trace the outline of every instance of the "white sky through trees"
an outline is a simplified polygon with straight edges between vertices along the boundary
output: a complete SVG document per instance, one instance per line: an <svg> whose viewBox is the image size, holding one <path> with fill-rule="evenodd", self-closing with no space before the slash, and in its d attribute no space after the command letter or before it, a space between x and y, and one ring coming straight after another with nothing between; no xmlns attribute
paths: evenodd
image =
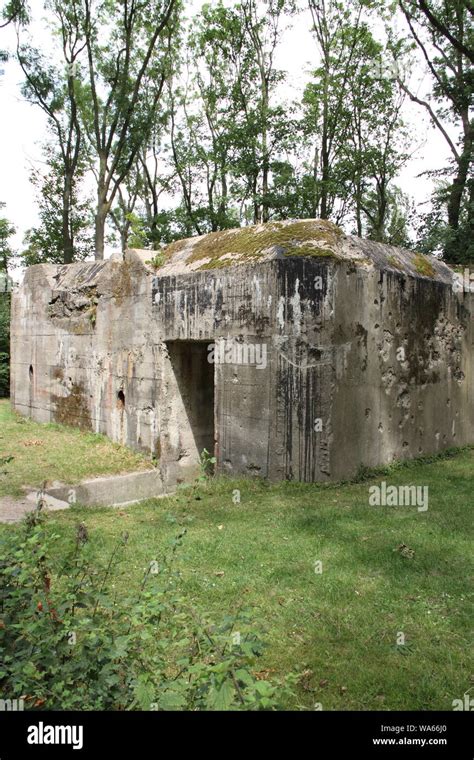
<svg viewBox="0 0 474 760"><path fill-rule="evenodd" d="M21 95L22 72L12 56L9 62L0 65L3 72L0 78L0 143L1 147L0 198L6 205L2 212L18 230L12 241L14 249L21 250L25 232L38 222L34 188L28 179L33 166L41 168L42 154L41 145L47 137L46 118L38 106L28 104ZM431 178L418 176L421 172L446 166L448 159L448 149L442 137L429 122L422 108L408 101L404 106L404 116L409 125L415 153L402 171L395 183L414 200L421 212L428 207L419 205L429 200L433 184ZM289 21L291 27L284 33L276 59L277 67L287 72L287 79L280 92L282 99L289 101L300 100L305 85L311 78L311 72L318 64L316 43L311 33L311 15L304 11ZM42 17L44 5L38 0L30 0L33 21L31 27L33 43L45 52L52 51L51 33ZM423 97L429 90L430 84L421 62L411 71L411 87ZM0 49L14 50L16 43L15 29L12 25L0 31ZM201 9L203 0L193 0L186 4L188 18ZM403 20L399 19L396 26L405 33ZM383 40L383 29L380 35L374 35ZM108 248L106 256L114 251Z"/></svg>

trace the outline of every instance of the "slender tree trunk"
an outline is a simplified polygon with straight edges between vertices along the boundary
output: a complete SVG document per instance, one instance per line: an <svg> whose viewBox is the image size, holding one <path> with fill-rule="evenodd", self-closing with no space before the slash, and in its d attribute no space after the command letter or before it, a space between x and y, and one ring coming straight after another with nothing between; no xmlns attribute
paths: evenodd
<svg viewBox="0 0 474 760"><path fill-rule="evenodd" d="M257 198L257 189L258 179L255 175L252 180L253 209L254 224L259 224L261 221L261 210L260 205Z"/></svg>
<svg viewBox="0 0 474 760"><path fill-rule="evenodd" d="M100 156L99 174L97 188L97 209L95 219L95 260L104 260L105 238L105 229L106 221L109 210L109 205L106 198L107 194L107 190L105 185L106 167L106 157Z"/></svg>
<svg viewBox="0 0 474 760"><path fill-rule="evenodd" d="M120 233L121 243L121 248L123 254L127 249L128 245L129 231L129 224L127 223L122 226Z"/></svg>
<svg viewBox="0 0 474 760"><path fill-rule="evenodd" d="M450 226L452 233L445 249L445 257L447 261L456 261L458 257L460 244L459 227L463 196L465 191L468 178L470 164L472 160L473 142L473 137L474 129L473 125L468 124L464 137L463 144L463 149L459 159L456 176L454 178L449 191L447 211L449 228ZM471 203L469 203L468 216L468 224L474 226L473 218L474 212L471 207ZM472 196L472 186L471 188L471 198Z"/></svg>
<svg viewBox="0 0 474 760"><path fill-rule="evenodd" d="M269 165L268 142L268 111L269 103L268 84L263 73L262 90L262 223L268 222L270 218L268 201L269 181Z"/></svg>
<svg viewBox="0 0 474 760"><path fill-rule="evenodd" d="M357 235L362 238L362 220L361 197L361 183L359 179L356 184L356 219Z"/></svg>
<svg viewBox="0 0 474 760"><path fill-rule="evenodd" d="M99 201L95 219L95 260L104 260L105 238L105 225L109 209L107 204L101 201Z"/></svg>
<svg viewBox="0 0 474 760"><path fill-rule="evenodd" d="M313 195L311 212L312 218L317 218L318 214L319 197L318 186L318 174L319 152L316 145L313 162Z"/></svg>
<svg viewBox="0 0 474 760"><path fill-rule="evenodd" d="M222 227L226 217L227 213L227 198L228 194L227 177L225 171L221 170L220 180L221 188L221 196L218 209L219 219L220 226Z"/></svg>
<svg viewBox="0 0 474 760"><path fill-rule="evenodd" d="M322 141L321 148L321 176L322 180L321 187L320 216L321 219L328 219L328 201L329 165L328 132L328 98L327 77L325 76L324 90L323 97L324 98L323 109Z"/></svg>
<svg viewBox="0 0 474 760"><path fill-rule="evenodd" d="M64 265L74 262L74 245L71 232L72 228L71 221L71 210L72 188L72 177L66 173L64 180L63 198L62 219L63 256Z"/></svg>

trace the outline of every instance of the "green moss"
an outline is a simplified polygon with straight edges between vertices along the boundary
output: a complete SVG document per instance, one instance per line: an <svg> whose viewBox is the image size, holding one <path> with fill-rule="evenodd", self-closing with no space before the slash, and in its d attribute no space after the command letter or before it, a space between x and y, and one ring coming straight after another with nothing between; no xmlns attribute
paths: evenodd
<svg viewBox="0 0 474 760"><path fill-rule="evenodd" d="M267 252L274 250L285 256L337 257L336 250L343 233L336 225L328 221L307 220L290 223L282 222L271 222L261 225L211 233L198 238L178 241L169 245L161 254L166 262L189 246L188 264L202 261L201 270L226 267L236 262L249 262L259 258Z"/></svg>
<svg viewBox="0 0 474 760"><path fill-rule="evenodd" d="M387 261L390 266L399 270L403 270L403 268L402 263L394 256L392 255L388 257Z"/></svg>
<svg viewBox="0 0 474 760"><path fill-rule="evenodd" d="M54 418L56 422L77 427L82 430L92 430L92 424L89 410L87 402L85 389L83 383L73 383L69 395L64 397L53 394L52 399L56 407Z"/></svg>
<svg viewBox="0 0 474 760"><path fill-rule="evenodd" d="M164 252L158 252L152 259L145 261L146 264L151 266L156 270L160 268L166 261L166 257Z"/></svg>
<svg viewBox="0 0 474 760"><path fill-rule="evenodd" d="M415 269L420 275L430 277L435 277L436 272L433 266L427 257L420 253L416 253L414 260Z"/></svg>

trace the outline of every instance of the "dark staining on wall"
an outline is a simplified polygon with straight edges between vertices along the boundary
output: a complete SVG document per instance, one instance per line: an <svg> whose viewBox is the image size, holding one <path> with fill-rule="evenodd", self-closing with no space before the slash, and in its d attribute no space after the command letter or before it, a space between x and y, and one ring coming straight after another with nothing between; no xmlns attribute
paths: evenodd
<svg viewBox="0 0 474 760"><path fill-rule="evenodd" d="M84 430L91 430L92 426L90 413L87 401L87 396L83 382L77 382L72 384L69 394L65 396L52 395L52 400L56 408L54 414L54 418L56 422L63 424L77 427Z"/></svg>
<svg viewBox="0 0 474 760"><path fill-rule="evenodd" d="M410 314L409 324L413 326L407 333L406 359L409 365L406 378L407 382L420 385L439 382L439 374L436 370L436 358L434 351L435 326L438 321L443 308L445 286L436 282L425 282L421 285L419 280L413 283L414 292L409 304L404 305Z"/></svg>
<svg viewBox="0 0 474 760"><path fill-rule="evenodd" d="M317 261L295 257L289 257L283 262L277 259L277 274L278 290L285 298L287 313L286 319L291 322L294 318L293 309L289 301L298 292L303 317L308 308L314 317L320 316L323 304L327 294L328 284L328 272L331 265L329 261Z"/></svg>
<svg viewBox="0 0 474 760"><path fill-rule="evenodd" d="M130 261L125 261L121 262L113 262L114 270L111 276L111 293L117 305L122 305L123 301L133 295L132 265Z"/></svg>
<svg viewBox="0 0 474 760"><path fill-rule="evenodd" d="M360 356L360 367L362 372L366 371L368 362L368 351L367 347L368 339L368 331L358 322L355 332L357 341L358 352Z"/></svg>
<svg viewBox="0 0 474 760"><path fill-rule="evenodd" d="M330 262L288 257L283 264L277 261L278 292L284 297L285 309L285 331L295 331L295 320L299 320L303 333L301 337L291 339L291 356L279 358L276 386L278 405L283 417L284 478L311 482L329 473L328 418L324 410L324 392L330 393L334 368L322 349L312 341L321 342L321 320L324 301L328 292L328 277ZM316 422L319 418L324 426L322 430L316 430ZM299 307L297 316L292 302L294 298ZM315 328L307 332L310 324Z"/></svg>
<svg viewBox="0 0 474 760"><path fill-rule="evenodd" d="M295 479L310 482L316 479L317 465L317 453L318 435L321 436L321 432L317 433L315 427L316 418L321 418L321 373L319 367L294 366L280 357L278 370L277 395L279 406L284 415L283 428L284 470L286 480ZM306 363L306 357L302 360Z"/></svg>

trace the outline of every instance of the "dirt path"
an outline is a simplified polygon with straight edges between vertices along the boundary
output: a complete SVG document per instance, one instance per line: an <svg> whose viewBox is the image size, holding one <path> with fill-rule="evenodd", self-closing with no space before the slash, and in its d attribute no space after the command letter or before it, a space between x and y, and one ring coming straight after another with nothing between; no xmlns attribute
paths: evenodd
<svg viewBox="0 0 474 760"><path fill-rule="evenodd" d="M24 497L15 499L16 498L8 496L0 498L0 522L5 523L17 523L23 518L25 514L34 510L36 506L36 493L32 492ZM69 505L54 498L47 495L45 507L49 510L67 509Z"/></svg>

